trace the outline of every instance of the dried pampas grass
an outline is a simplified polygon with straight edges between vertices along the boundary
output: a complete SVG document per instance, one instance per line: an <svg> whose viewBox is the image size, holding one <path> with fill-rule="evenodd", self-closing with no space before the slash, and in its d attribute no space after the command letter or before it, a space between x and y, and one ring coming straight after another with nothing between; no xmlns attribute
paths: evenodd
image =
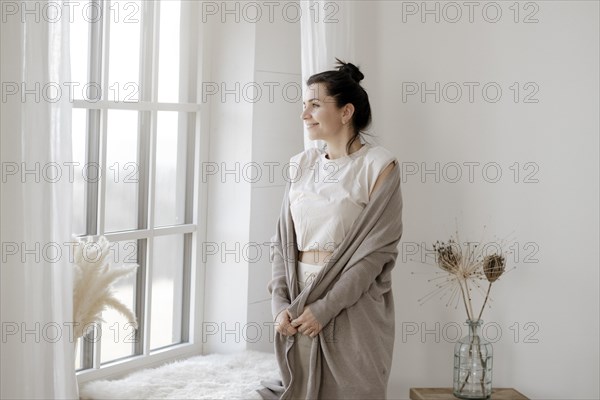
<svg viewBox="0 0 600 400"><path fill-rule="evenodd" d="M76 339L86 334L88 329L98 322L104 322L101 315L107 307L112 308L122 314L135 329L138 327L136 317L130 309L114 296L112 284L116 281L132 273L137 269L137 265L124 266L116 268L110 266L107 257L109 253L110 242L103 236L99 236L98 241L92 241L89 237L81 241L74 247L74 262L75 268L74 279L73 316L75 324L74 335Z"/></svg>

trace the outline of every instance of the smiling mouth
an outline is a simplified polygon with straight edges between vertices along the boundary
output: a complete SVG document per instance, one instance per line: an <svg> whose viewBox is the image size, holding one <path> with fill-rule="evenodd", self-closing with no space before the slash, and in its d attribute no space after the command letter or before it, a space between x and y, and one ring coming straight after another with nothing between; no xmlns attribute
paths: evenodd
<svg viewBox="0 0 600 400"><path fill-rule="evenodd" d="M309 129L317 125L318 125L318 123L314 123L312 124L306 124L306 128Z"/></svg>

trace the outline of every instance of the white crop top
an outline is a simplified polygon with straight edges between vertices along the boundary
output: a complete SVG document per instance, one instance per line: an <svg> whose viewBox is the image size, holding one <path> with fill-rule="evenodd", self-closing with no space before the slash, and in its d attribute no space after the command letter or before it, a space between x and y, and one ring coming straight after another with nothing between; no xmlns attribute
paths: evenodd
<svg viewBox="0 0 600 400"><path fill-rule="evenodd" d="M379 175L389 163L398 159L390 152L381 146L364 143L360 149L349 155L331 160L326 157L326 151L318 148L310 148L291 157L289 171L291 183L289 194L290 206L299 251L321 250L333 252L341 242L358 216L369 201L369 195Z"/></svg>

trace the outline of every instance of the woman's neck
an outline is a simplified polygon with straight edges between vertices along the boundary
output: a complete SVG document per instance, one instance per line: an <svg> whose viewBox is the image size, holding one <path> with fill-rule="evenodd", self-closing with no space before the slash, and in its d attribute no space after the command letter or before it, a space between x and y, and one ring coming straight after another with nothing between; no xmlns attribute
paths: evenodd
<svg viewBox="0 0 600 400"><path fill-rule="evenodd" d="M346 152L347 140L333 142L327 141L326 156L329 159L335 159L340 158L353 153L359 150L363 145L357 137L352 143L349 153Z"/></svg>

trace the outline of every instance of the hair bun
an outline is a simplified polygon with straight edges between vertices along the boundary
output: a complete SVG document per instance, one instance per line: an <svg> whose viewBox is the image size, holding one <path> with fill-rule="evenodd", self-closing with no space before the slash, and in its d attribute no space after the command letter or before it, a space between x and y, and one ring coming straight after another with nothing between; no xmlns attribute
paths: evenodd
<svg viewBox="0 0 600 400"><path fill-rule="evenodd" d="M337 61L339 66L338 67L338 71L346 73L350 75L353 80L357 83L364 79L364 74L360 72L359 68L353 64L351 63L346 63L336 58Z"/></svg>

